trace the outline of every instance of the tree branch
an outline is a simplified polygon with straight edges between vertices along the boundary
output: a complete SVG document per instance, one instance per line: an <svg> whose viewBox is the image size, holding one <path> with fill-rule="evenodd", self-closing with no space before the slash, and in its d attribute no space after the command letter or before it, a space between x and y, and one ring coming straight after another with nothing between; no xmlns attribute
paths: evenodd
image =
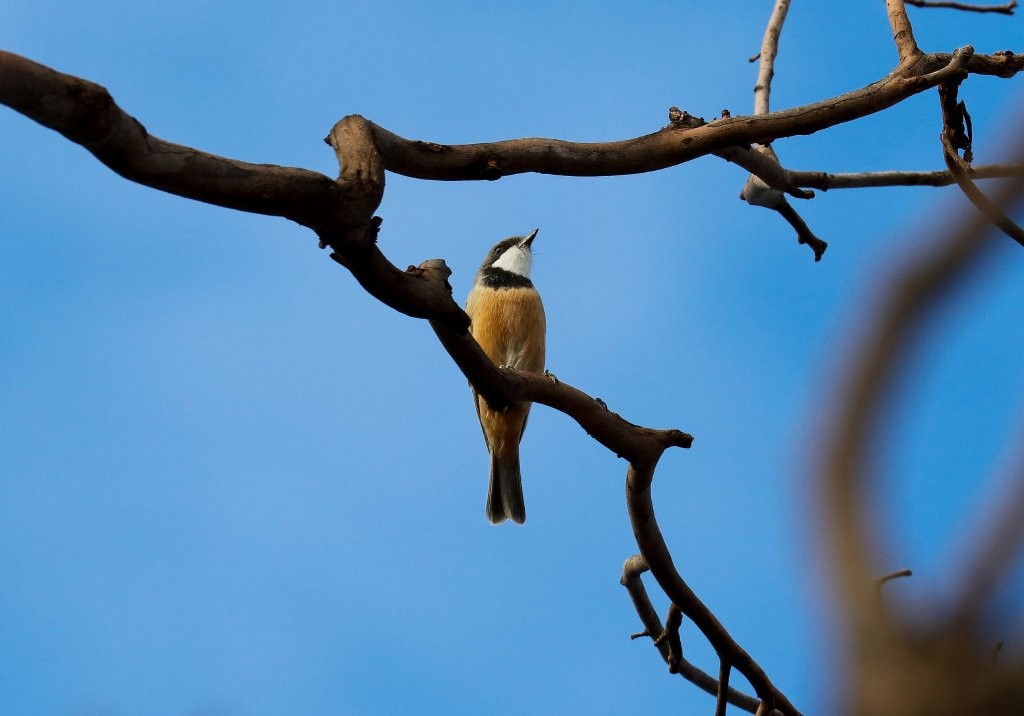
<svg viewBox="0 0 1024 716"><path fill-rule="evenodd" d="M910 21L905 8L904 0L886 0L886 7L893 38L895 42L901 67L911 64L922 54L915 39Z"/></svg>
<svg viewBox="0 0 1024 716"><path fill-rule="evenodd" d="M183 197L247 212L285 217L315 230L331 225L349 225L347 198L343 189L326 176L312 171L262 164L253 164L210 154L162 140L148 133L143 125L118 107L105 88L86 80L61 73L12 53L0 51L0 102L83 146L99 160L124 178Z"/></svg>
<svg viewBox="0 0 1024 716"><path fill-rule="evenodd" d="M820 190L901 186L931 186L938 187L952 185L957 181L949 169L942 171L893 171L850 173L834 173L787 170L792 183L798 186L809 187ZM971 176L978 179L993 178L1003 178L1024 174L1024 164L999 164L973 167L970 171Z"/></svg>
<svg viewBox="0 0 1024 716"><path fill-rule="evenodd" d="M996 13L1008 15L1013 15L1018 4L1016 0L1011 0L1001 5L988 5L982 6L943 0L906 0L906 3L913 6L923 8L939 8L952 9L982 13Z"/></svg>
<svg viewBox="0 0 1024 716"><path fill-rule="evenodd" d="M766 27L761 46L758 78L754 90L754 115L760 115L767 114L770 110L770 100L771 84L774 74L774 62L777 55L779 39L784 21L788 12L790 0L776 0L774 7Z"/></svg>

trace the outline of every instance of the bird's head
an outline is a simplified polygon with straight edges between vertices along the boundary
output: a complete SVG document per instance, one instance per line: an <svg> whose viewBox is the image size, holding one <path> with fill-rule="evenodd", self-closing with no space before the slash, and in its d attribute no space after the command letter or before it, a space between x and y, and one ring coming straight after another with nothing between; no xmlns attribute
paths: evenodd
<svg viewBox="0 0 1024 716"><path fill-rule="evenodd" d="M496 270L504 271L523 278L529 279L532 263L532 243L540 229L536 229L525 236L515 236L504 239L496 244L488 253L480 269L478 277Z"/></svg>

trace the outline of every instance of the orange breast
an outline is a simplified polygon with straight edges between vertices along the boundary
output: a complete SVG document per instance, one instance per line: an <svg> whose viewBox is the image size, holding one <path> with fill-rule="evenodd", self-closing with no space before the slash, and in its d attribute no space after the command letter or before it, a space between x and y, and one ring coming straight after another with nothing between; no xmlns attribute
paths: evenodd
<svg viewBox="0 0 1024 716"><path fill-rule="evenodd" d="M476 287L471 291L467 304L467 312L472 320L471 333L491 360L497 364L536 373L543 372L545 360L545 318L543 306L538 292L532 288L491 289Z"/></svg>

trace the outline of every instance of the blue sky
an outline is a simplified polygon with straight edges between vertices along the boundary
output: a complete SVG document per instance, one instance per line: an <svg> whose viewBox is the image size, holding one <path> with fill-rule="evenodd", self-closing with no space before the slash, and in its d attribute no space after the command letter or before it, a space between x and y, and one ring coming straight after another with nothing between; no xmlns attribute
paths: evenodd
<svg viewBox="0 0 1024 716"><path fill-rule="evenodd" d="M247 716L251 714L711 713L714 701L666 671L649 643L628 640L639 624L617 576L635 549L623 502L624 465L559 413L536 407L522 448L528 524L493 528L484 519L487 461L466 383L426 326L377 304L296 225L186 201L126 182L61 137L6 109L0 111L0 574L0 711L11 714ZM955 189L884 189L822 193L797 208L830 248L818 265L777 215L738 202L743 171L713 157L653 175L588 179L525 175L490 183L430 183L389 175L380 246L397 266L445 257L460 301L485 250L498 239L539 227L534 277L547 306L549 369L636 423L691 431L695 447L665 456L654 490L659 519L684 577L793 701L807 713L828 709L836 664L810 472L842 368L858 351L853 337L901 260L926 246L928 234L967 208ZM339 117L357 112L406 137L453 143L542 135L584 141L623 139L657 130L673 104L704 117L750 112L757 50L771 3L562 3L524 8L507 3L330 3L212 2L89 4L39 1L5 9L4 48L106 86L123 107L159 137L239 159L338 172L324 136ZM890 589L909 600L948 592L975 508L995 503L985 477L1012 457L1022 410L1021 250L1006 240L982 278L962 292L934 324L874 452L884 475L894 567L913 567L917 576ZM896 59L880 3L795 3L783 33L772 100L779 109L839 94L883 76ZM940 168L938 101L931 92L874 118L774 146L791 168L839 171ZM1021 19L911 10L918 41L927 51L1018 49ZM1021 103L1019 82L972 77L962 91L974 118L978 162L998 161ZM688 656L713 672L717 662L698 634L683 631Z"/></svg>

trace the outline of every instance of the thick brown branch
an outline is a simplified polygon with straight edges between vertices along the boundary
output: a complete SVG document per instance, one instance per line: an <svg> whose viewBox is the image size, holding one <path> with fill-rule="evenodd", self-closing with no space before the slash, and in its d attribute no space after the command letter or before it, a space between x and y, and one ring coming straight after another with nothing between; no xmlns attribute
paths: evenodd
<svg viewBox="0 0 1024 716"><path fill-rule="evenodd" d="M375 175L375 166L356 165L348 176L344 166L338 182L306 170L242 162L175 145L148 134L140 124L120 109L101 86L50 69L11 53L0 53L0 101L88 148L100 160L128 179L185 197L245 211L287 217L329 237L351 227L366 225L378 187L360 182ZM520 139L484 144L446 145L406 140L378 126L366 122L369 137L358 142L373 145L385 169L416 178L449 180L494 179L510 174L533 172L579 176L613 175L655 171L732 147L768 142L779 137L811 133L883 110L935 85L957 70L1009 77L1024 68L1024 54L962 57L962 53L924 55L910 68L903 68L864 88L817 103L760 116L723 118L695 128L667 127L653 134L618 142L576 143L553 139ZM368 189L357 201L355 188Z"/></svg>
<svg viewBox="0 0 1024 716"><path fill-rule="evenodd" d="M651 603L640 575L649 570L642 555L633 555L624 564L620 582L627 590L648 636L661 634L665 631L659 616ZM681 657L676 667L677 673L710 695L717 696L720 690L719 683L716 679ZM760 701L729 687L726 691L727 702L753 714L757 709ZM667 665L670 660L669 646L664 643L654 643Z"/></svg>
<svg viewBox="0 0 1024 716"><path fill-rule="evenodd" d="M1013 15L1018 4L1016 0L1011 0L1001 5L974 5L958 2L943 0L905 0L907 4L917 7L924 8L940 8L951 9L981 13L996 13L1009 15Z"/></svg>
<svg viewBox="0 0 1024 716"><path fill-rule="evenodd" d="M375 140L388 170L415 178L439 180L488 180L525 172L578 176L616 175L657 171L730 147L769 142L780 137L811 133L883 110L915 94L934 87L960 69L1008 77L1024 68L1024 55L1001 55L978 58L969 47L955 53L922 55L912 66L901 68L869 86L820 102L759 116L721 118L693 128L673 124L653 134L617 142L577 143L554 139L529 138L477 144L447 145L405 139L377 125L372 125Z"/></svg>
<svg viewBox="0 0 1024 716"><path fill-rule="evenodd" d="M328 177L308 170L242 162L171 143L150 135L141 124L118 107L106 89L86 80L60 73L13 53L0 51L0 102L50 128L84 147L115 172L127 179L187 198L243 211L284 217L313 228L352 224L346 193Z"/></svg>

